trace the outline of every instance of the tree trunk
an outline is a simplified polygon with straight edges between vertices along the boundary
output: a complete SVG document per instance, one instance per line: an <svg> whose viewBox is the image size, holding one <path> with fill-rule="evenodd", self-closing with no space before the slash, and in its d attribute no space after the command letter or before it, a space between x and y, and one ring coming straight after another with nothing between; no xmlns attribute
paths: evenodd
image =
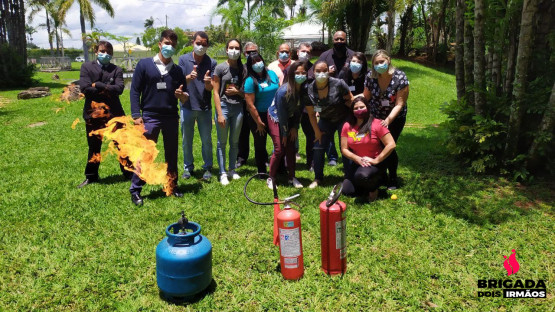
<svg viewBox="0 0 555 312"><path fill-rule="evenodd" d="M444 28L443 25L445 22L445 13L448 1L449 0L443 0L442 3L441 10L438 17L437 25L435 31L436 32L433 32L434 37L433 39L432 56L432 60L437 63L437 56L438 52L439 44L440 31Z"/></svg>
<svg viewBox="0 0 555 312"><path fill-rule="evenodd" d="M546 155L541 155L542 148L549 144L553 141L553 133L555 121L555 83L552 88L551 94L547 108L540 123L539 129L537 133L534 137L528 156L525 166L528 170L532 171L536 171L542 166L544 158L549 157Z"/></svg>
<svg viewBox="0 0 555 312"><path fill-rule="evenodd" d="M408 33L412 23L413 14L414 8L414 4L410 4L407 8L401 18L400 33L400 45L398 53L401 56L406 56L408 52L407 45L407 33Z"/></svg>
<svg viewBox="0 0 555 312"><path fill-rule="evenodd" d="M389 0L389 8L387 14L388 27L387 42L386 49L391 55L392 53L393 46L394 42L394 38L395 17L396 14L395 9L395 0Z"/></svg>
<svg viewBox="0 0 555 312"><path fill-rule="evenodd" d="M26 44L25 17L24 0L2 0L2 19L1 24L4 29L2 30L4 38L2 40L10 45L17 53L17 54L22 56L22 66L26 66L27 59Z"/></svg>
<svg viewBox="0 0 555 312"><path fill-rule="evenodd" d="M350 44L351 49L365 53L371 26L374 19L375 10L371 1L364 1L358 4L354 4L346 6L346 13L350 18L346 21L349 35L351 39Z"/></svg>
<svg viewBox="0 0 555 312"><path fill-rule="evenodd" d="M56 42L56 55L59 56L60 54L60 40L58 31L58 27L55 28Z"/></svg>
<svg viewBox="0 0 555 312"><path fill-rule="evenodd" d="M484 24L485 7L484 0L475 0L475 10L474 33L474 76L475 88L474 92L475 98L475 111L477 115L483 116L485 107L486 97L485 62L485 47Z"/></svg>
<svg viewBox="0 0 555 312"><path fill-rule="evenodd" d="M50 55L52 56L54 55L53 42L53 38L50 23L50 18L48 12L48 10L45 10L46 14L46 25L48 36L48 40L50 48Z"/></svg>
<svg viewBox="0 0 555 312"><path fill-rule="evenodd" d="M473 62L474 49L473 32L472 20L473 12L467 7L465 7L466 13L471 17L465 18L464 25L464 69L465 81L466 99L469 106L474 107L474 85Z"/></svg>
<svg viewBox="0 0 555 312"><path fill-rule="evenodd" d="M509 19L509 44L507 56L507 65L504 85L503 92L510 97L511 97L513 89L513 85L515 72L516 59L518 44L518 26L520 22L520 18L518 16L514 16Z"/></svg>
<svg viewBox="0 0 555 312"><path fill-rule="evenodd" d="M510 160L517 156L518 149L519 137L525 100L526 100L526 93L528 82L528 71L532 54L533 46L532 46L534 34L534 19L538 6L538 0L524 0L522 14L517 57L516 72L514 83L514 92L513 90L514 99L511 106L507 139L505 150L506 159Z"/></svg>
<svg viewBox="0 0 555 312"><path fill-rule="evenodd" d="M525 167L531 171L536 171L541 167L548 155L542 155L541 150L548 144L552 144L553 140L553 133L555 121L555 83L552 88L551 94L547 108L540 123L539 129L535 136L529 151L528 158Z"/></svg>
<svg viewBox="0 0 555 312"><path fill-rule="evenodd" d="M456 39L455 62L456 83L457 93L457 99L460 101L465 95L465 83L464 60L464 14L466 6L465 0L456 0Z"/></svg>
<svg viewBox="0 0 555 312"><path fill-rule="evenodd" d="M88 47L86 41L86 35L85 22L83 13L80 8L80 22L82 38L83 48L84 58L86 62L89 61L89 54Z"/></svg>
<svg viewBox="0 0 555 312"><path fill-rule="evenodd" d="M8 42L7 35L7 28L6 21L8 17L7 16L8 9L7 5L7 0L0 0L0 44L4 44Z"/></svg>
<svg viewBox="0 0 555 312"><path fill-rule="evenodd" d="M421 11L423 19L424 25L424 30L426 38L426 48L427 58L431 57L430 56L429 50L430 46L430 36L428 28L428 21L426 15L424 5L425 7L425 0L423 0L421 4Z"/></svg>

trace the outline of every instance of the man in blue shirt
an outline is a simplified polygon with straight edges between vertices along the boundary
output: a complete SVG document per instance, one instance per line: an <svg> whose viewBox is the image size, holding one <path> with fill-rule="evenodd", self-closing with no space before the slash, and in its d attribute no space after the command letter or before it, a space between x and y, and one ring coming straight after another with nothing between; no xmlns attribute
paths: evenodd
<svg viewBox="0 0 555 312"><path fill-rule="evenodd" d="M172 30L167 29L162 32L159 44L160 52L152 58L141 59L137 65L133 75L130 96L132 117L136 125L143 124L146 131L143 135L148 139L157 142L160 131L164 137L164 145L165 159L168 165L167 172L170 179L171 195L182 198L182 194L176 191L178 173L177 167L178 145L178 99L183 102L187 101L189 96L185 91L185 78L182 71L171 59L177 44L177 34ZM137 206L144 204L140 193L145 182L134 173L130 190L132 202Z"/></svg>
<svg viewBox="0 0 555 312"><path fill-rule="evenodd" d="M203 168L205 171L203 175L203 180L209 180L211 177L211 171L213 164L212 135L212 113L211 94L213 87L211 78L217 64L216 61L211 59L206 53L209 43L208 35L202 31L197 31L193 37L193 52L180 56L179 60L179 64L186 78L189 99L181 104L181 124L183 141L184 165L184 171L183 178L189 179L194 169L193 146L194 129L195 121L197 122L199 132L202 145L202 156L204 163Z"/></svg>

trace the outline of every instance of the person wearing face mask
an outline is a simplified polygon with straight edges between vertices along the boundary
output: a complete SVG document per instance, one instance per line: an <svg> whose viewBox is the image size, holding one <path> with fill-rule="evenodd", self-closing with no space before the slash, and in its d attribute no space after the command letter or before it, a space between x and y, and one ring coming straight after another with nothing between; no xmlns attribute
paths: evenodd
<svg viewBox="0 0 555 312"><path fill-rule="evenodd" d="M374 53L371 63L373 68L368 74L365 82L364 97L370 101L371 112L374 117L380 119L383 126L387 127L396 143L405 125L407 112L407 101L409 94L409 82L406 74L402 71L394 67L391 63L391 58L388 52L384 50L379 50ZM387 169L389 173L388 182L388 189L393 190L399 187L397 176L398 156L395 150L388 159Z"/></svg>
<svg viewBox="0 0 555 312"><path fill-rule="evenodd" d="M334 139L335 132L340 131L346 119L352 98L352 94L344 81L340 79L329 77L328 70L328 64L323 61L318 61L314 66L314 70L315 80L308 87L308 97L311 103L314 107L314 112L319 114L318 128L322 134L320 139L316 138L314 146L314 166L315 178L308 188L315 188L323 181L324 155L325 149L329 148L330 140ZM347 159L343 158L344 168L347 167L346 160Z"/></svg>
<svg viewBox="0 0 555 312"><path fill-rule="evenodd" d="M84 63L81 67L79 84L81 92L85 95L85 102L83 110L83 116L86 125L87 141L89 146L87 163L85 170L85 180L76 187L81 188L91 183L97 182L99 178L98 174L99 162L90 162L94 155L100 154L102 142L102 138L97 135L89 136L91 132L105 127L106 123L113 117L125 115L119 97L122 93L124 89L123 73L121 68L109 62L113 55L113 48L110 42L104 41L100 41L95 47L95 51L97 59L93 61ZM106 104L109 109L108 111L97 111L91 105L93 101ZM120 164L120 169L126 179L130 179L132 174L128 171Z"/></svg>
<svg viewBox="0 0 555 312"><path fill-rule="evenodd" d="M267 112L274 98L276 92L279 87L279 80L277 76L274 72L267 69L262 56L256 53L251 53L247 58L247 77L244 84L245 101L250 115L248 119L249 126L253 135L254 143L255 157L258 173L266 173L266 163L268 160L268 153L266 147L268 127Z"/></svg>
<svg viewBox="0 0 555 312"><path fill-rule="evenodd" d="M187 81L187 88L190 96L188 101L181 104L181 115L182 143L184 158L184 169L183 178L187 179L190 178L194 170L193 143L195 121L197 125L202 146L202 156L204 163L202 167L204 171L203 180L210 180L213 163L212 136L212 110L211 97L213 88L212 83L212 78L217 62L209 57L206 53L209 45L209 39L207 34L202 31L198 31L193 36L193 51L179 57L179 65L182 69Z"/></svg>
<svg viewBox="0 0 555 312"><path fill-rule="evenodd" d="M297 139L300 121L304 105L308 102L307 111L309 112L311 124L319 139L321 136L314 112L312 107L307 99L307 63L298 61L292 64L289 68L289 72L284 84L279 88L271 105L268 111L268 126L274 147L274 152L270 161L270 177L267 181L267 185L271 190L275 182L281 160L285 157L287 164L289 183L296 188L301 188L304 186L295 178L295 168L296 164L295 151L295 142Z"/></svg>
<svg viewBox="0 0 555 312"><path fill-rule="evenodd" d="M349 66L347 60L352 58L354 51L347 47L346 34L344 31L336 31L333 37L333 48L326 51L322 53L318 60L319 61L325 61L329 66L329 77L336 77L343 68Z"/></svg>
<svg viewBox="0 0 555 312"><path fill-rule="evenodd" d="M178 192L177 188L178 170L177 166L178 156L178 133L179 129L178 100L186 102L189 96L186 90L186 80L182 70L174 63L171 57L175 54L178 37L173 30L167 29L162 32L158 45L161 51L152 58L141 59L138 63L133 74L130 95L132 117L136 125L143 125L145 130L144 136L148 139L157 142L160 132L163 136L165 159L167 166L167 174L170 178L171 196L182 197L183 193ZM139 206L143 204L143 200L140 194L145 183L138 175L134 173L130 190L132 203Z"/></svg>
<svg viewBox="0 0 555 312"><path fill-rule="evenodd" d="M284 43L280 45L278 50L276 54L278 59L271 63L267 67L268 69L274 71L278 77L280 85L282 85L284 78L284 74L287 69L291 63L291 48L288 43Z"/></svg>
<svg viewBox="0 0 555 312"><path fill-rule="evenodd" d="M251 134L249 124L247 121L250 117L250 115L247 109L245 101L243 101L243 122L239 136L238 151L236 168L240 167L246 163L249 157L250 151L250 136ZM251 42L246 42L244 48L244 53L245 59L252 53L258 53L258 47L255 43ZM246 64L244 64L244 71L247 72Z"/></svg>
<svg viewBox="0 0 555 312"><path fill-rule="evenodd" d="M355 52L352 58L348 62L350 66L346 67L339 73L338 78L343 79L348 85L350 90L354 95L358 95L363 93L364 89L364 84L368 69L367 61L366 57L363 53L359 52Z"/></svg>
<svg viewBox="0 0 555 312"><path fill-rule="evenodd" d="M388 157L394 150L396 146L394 139L387 128L382 125L380 120L374 119L363 95L354 98L350 114L347 122L343 125L341 133L341 151L344 157L350 159L350 164L346 172L346 177L343 183L343 193L349 196L368 196L369 201L371 202L377 199L378 193L379 181L385 170L385 164Z"/></svg>
<svg viewBox="0 0 555 312"><path fill-rule="evenodd" d="M229 177L235 180L241 177L235 172L238 149L239 136L243 122L243 109L244 95L241 90L246 72L241 61L241 42L237 39L231 39L226 44L226 51L228 58L225 62L216 66L213 78L214 94L214 102L216 111L215 115L217 138L217 158L220 171L220 181L223 186L229 184ZM229 172L226 171L226 147L229 136Z"/></svg>

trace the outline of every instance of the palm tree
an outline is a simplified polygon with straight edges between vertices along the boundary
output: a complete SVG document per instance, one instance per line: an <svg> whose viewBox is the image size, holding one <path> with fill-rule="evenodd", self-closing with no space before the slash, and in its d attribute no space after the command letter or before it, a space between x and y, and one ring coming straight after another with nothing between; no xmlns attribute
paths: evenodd
<svg viewBox="0 0 555 312"><path fill-rule="evenodd" d="M109 0L61 0L62 2L60 7L59 16L63 17L62 20L65 20L65 16L74 3L78 2L80 9L80 21L83 46L84 57L87 62L89 58L87 44L85 39L86 34L85 21L89 21L91 28L94 27L95 19L95 14L92 7L93 3L97 5L106 11L110 17L114 18L114 11L111 5Z"/></svg>
<svg viewBox="0 0 555 312"><path fill-rule="evenodd" d="M249 22L244 20L243 13L244 7L245 5L243 1L237 0L227 0L228 7L219 6L212 12L211 18L217 15L221 16L222 25L223 29L231 35L231 37L235 37L239 35L243 30L244 25Z"/></svg>
<svg viewBox="0 0 555 312"><path fill-rule="evenodd" d="M33 0L29 2L29 6L31 10L29 16L29 23L33 23L32 22L36 14L37 14L43 10L45 11L46 19L46 23L42 23L38 26L46 29L48 34L48 38L50 49L50 54L53 55L53 39L51 27L51 22L52 20L50 14L50 10L48 8L50 4L50 0Z"/></svg>
<svg viewBox="0 0 555 312"><path fill-rule="evenodd" d="M296 0L285 0L284 2L286 7L287 6L290 10L290 19L293 19L294 15L294 9L296 5Z"/></svg>
<svg viewBox="0 0 555 312"><path fill-rule="evenodd" d="M153 28L154 23L154 19L151 15L151 17L145 20L144 24L144 28L147 29Z"/></svg>

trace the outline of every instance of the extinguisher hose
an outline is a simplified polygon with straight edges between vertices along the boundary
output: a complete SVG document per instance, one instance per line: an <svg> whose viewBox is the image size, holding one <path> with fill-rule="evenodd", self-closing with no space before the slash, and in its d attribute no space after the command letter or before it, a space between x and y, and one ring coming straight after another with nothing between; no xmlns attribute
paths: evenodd
<svg viewBox="0 0 555 312"><path fill-rule="evenodd" d="M264 173L257 173L249 178L245 184L243 193L246 199L250 202L257 205L273 205L277 203L275 202L259 202L252 199L247 195L247 187L251 180L258 177L270 177L268 174ZM278 199L276 184L277 183L273 182L273 187L274 199ZM277 202L280 203L284 203L282 202Z"/></svg>

